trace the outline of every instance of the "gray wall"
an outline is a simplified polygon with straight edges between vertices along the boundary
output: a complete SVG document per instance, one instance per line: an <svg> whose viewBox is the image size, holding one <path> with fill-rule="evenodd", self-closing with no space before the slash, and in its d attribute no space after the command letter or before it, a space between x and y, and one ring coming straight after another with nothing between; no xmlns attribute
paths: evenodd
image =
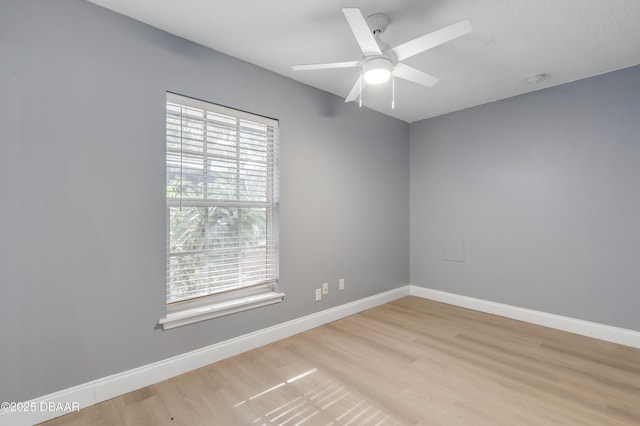
<svg viewBox="0 0 640 426"><path fill-rule="evenodd" d="M640 260L640 66L615 72L481 106L412 124L410 130L411 284L640 331ZM466 244L466 262L443 261L443 240L464 240Z"/></svg>
<svg viewBox="0 0 640 426"><path fill-rule="evenodd" d="M409 282L409 125L285 78L186 41L80 0L38 1L12 0L0 2L0 180L3 184L0 213L0 323L3 327L0 348L0 401L25 400L159 360L403 285ZM287 298L279 304L168 331L154 330L158 319L165 315L164 112L166 90L280 119L281 127L281 241L280 285ZM312 297L323 281L331 283L331 293L317 304ZM337 279L346 278L347 290L337 292Z"/></svg>

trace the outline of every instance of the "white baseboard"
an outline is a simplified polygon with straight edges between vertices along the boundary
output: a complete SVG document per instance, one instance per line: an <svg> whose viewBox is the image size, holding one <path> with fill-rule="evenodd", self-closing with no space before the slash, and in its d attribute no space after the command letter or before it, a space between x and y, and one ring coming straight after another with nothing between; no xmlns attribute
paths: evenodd
<svg viewBox="0 0 640 426"><path fill-rule="evenodd" d="M446 292L412 285L409 290L411 295L487 313L574 333L640 349L640 332L636 331L563 316L504 304Z"/></svg>
<svg viewBox="0 0 640 426"><path fill-rule="evenodd" d="M167 359L93 381L34 399L25 403L32 410L19 412L0 412L0 425L22 426L36 424L69 413L69 411L56 411L57 408L63 408L66 403L77 402L81 409L167 379L244 352L285 338L313 328L395 300L410 295L410 285L402 287L325 310L241 336Z"/></svg>

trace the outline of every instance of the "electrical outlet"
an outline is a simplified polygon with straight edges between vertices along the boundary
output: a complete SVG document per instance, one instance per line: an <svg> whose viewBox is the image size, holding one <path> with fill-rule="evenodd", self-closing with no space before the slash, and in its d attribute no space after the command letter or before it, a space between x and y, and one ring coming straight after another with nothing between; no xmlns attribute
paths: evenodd
<svg viewBox="0 0 640 426"><path fill-rule="evenodd" d="M319 288L315 290L315 300L316 302L321 300L322 298L322 289Z"/></svg>
<svg viewBox="0 0 640 426"><path fill-rule="evenodd" d="M329 284L327 283L323 283L322 286L322 295L327 295L329 291Z"/></svg>
<svg viewBox="0 0 640 426"><path fill-rule="evenodd" d="M345 281L344 279L340 279L339 282L339 290L344 290L345 288Z"/></svg>

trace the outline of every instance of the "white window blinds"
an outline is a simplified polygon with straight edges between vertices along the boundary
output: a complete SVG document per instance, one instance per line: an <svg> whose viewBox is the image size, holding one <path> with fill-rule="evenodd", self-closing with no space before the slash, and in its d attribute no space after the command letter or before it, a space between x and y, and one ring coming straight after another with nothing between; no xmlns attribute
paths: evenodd
<svg viewBox="0 0 640 426"><path fill-rule="evenodd" d="M169 304L276 282L277 277L277 229L278 185L277 178L278 124L275 120L173 94L167 92L166 113L166 189L167 239L167 303Z"/></svg>

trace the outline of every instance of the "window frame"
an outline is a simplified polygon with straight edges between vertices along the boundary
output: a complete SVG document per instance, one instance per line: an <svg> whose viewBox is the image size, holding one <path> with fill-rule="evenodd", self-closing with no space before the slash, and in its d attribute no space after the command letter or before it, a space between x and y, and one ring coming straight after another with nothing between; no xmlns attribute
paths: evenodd
<svg viewBox="0 0 640 426"><path fill-rule="evenodd" d="M235 200L215 199L204 199L201 204L210 203L231 208L243 209L250 208L266 208L265 214L269 217L265 230L267 237L265 248L266 252L272 251L272 264L273 277L243 286L171 302L169 300L170 270L170 213L179 201L180 207L198 207L199 201L170 198L165 190L166 246L166 276L165 283L166 317L158 321L165 330L233 313L281 302L284 298L284 294L279 291L278 282L279 247L278 240L279 177L278 120L176 94L167 91L165 106L165 180L168 176L169 162L169 132L168 107L169 103L234 118L238 122L248 122L267 126L273 133L271 152L267 152L265 187L265 202L243 202L238 192ZM239 183L241 173L239 154L236 154L236 179ZM181 143L179 153L181 160L181 168L180 172L182 177L182 159L185 152ZM237 127L235 132L239 135L244 127ZM203 122L206 127L208 120L205 115ZM203 151L203 161L207 161L207 156ZM181 135L180 140L185 140Z"/></svg>

